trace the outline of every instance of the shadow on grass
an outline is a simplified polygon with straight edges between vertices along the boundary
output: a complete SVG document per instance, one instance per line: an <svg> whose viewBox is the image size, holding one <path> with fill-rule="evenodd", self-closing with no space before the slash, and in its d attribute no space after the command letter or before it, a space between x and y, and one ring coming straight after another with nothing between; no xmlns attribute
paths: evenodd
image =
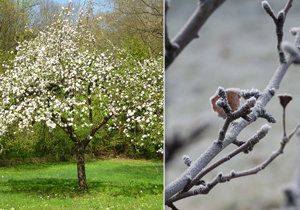
<svg viewBox="0 0 300 210"><path fill-rule="evenodd" d="M2 163L0 159L0 169L5 170L5 169L9 169L26 170L39 170L48 168L53 166L52 164L48 163L44 163L34 164L30 163L26 164L22 163L14 163L12 164ZM61 166L63 164L62 162ZM66 164L68 164L67 162Z"/></svg>
<svg viewBox="0 0 300 210"><path fill-rule="evenodd" d="M101 168L101 173L108 174L114 174L114 176L121 175L125 175L129 177L135 177L141 179L149 178L152 179L154 175L157 179L158 174L162 174L160 175L163 176L163 167L161 166L154 166L134 165L124 165L122 166L116 166L109 168Z"/></svg>
<svg viewBox="0 0 300 210"><path fill-rule="evenodd" d="M149 183L144 183L132 182L124 184L120 183L104 182L96 181L88 182L89 188L87 192L81 192L77 190L77 179L41 178L37 178L35 179L17 180L11 179L5 182L0 183L0 193L7 193L11 194L18 193L24 193L29 195L40 196L56 197L60 198L71 197L75 197L84 195L88 194L101 193L112 196L124 196L137 197L142 196L145 194L157 195L162 193L163 188L163 184L157 185Z"/></svg>

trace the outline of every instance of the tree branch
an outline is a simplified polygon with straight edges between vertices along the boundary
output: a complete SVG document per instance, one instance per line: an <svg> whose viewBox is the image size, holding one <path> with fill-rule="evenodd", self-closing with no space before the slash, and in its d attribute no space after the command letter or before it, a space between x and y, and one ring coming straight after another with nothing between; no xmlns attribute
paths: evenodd
<svg viewBox="0 0 300 210"><path fill-rule="evenodd" d="M113 115L109 115L111 116L105 116L102 121L91 130L90 135L90 136L94 136L96 132L100 129L111 119Z"/></svg>
<svg viewBox="0 0 300 210"><path fill-rule="evenodd" d="M60 126L70 138L73 142L77 143L78 142L78 138L77 138L73 127L69 126L68 123L67 119L66 119L63 117L61 117L61 122L65 124L66 126L67 127L62 127ZM59 125L59 123L55 123L58 125Z"/></svg>
<svg viewBox="0 0 300 210"><path fill-rule="evenodd" d="M102 128L113 116L114 115L108 115L110 116L105 116L99 124L92 128L87 138L83 139L85 140L83 141L85 146L87 146L92 139L92 137L96 134L98 130Z"/></svg>
<svg viewBox="0 0 300 210"><path fill-rule="evenodd" d="M174 133L176 134L172 137L166 138L165 143L165 163L167 164L173 157L176 152L184 147L185 147L193 143L198 140L200 135L203 134L208 127L210 125L207 123L203 124L202 124L192 129L190 133L186 136L182 136L178 134Z"/></svg>
<svg viewBox="0 0 300 210"><path fill-rule="evenodd" d="M165 69L166 69L172 64L175 59L180 53L193 39L198 38L198 33L201 28L209 17L225 0L199 0L199 2L196 10L195 11L183 27L171 42L166 39L170 39L169 38L166 34L165 38L166 36ZM170 48L169 46L176 46Z"/></svg>
<svg viewBox="0 0 300 210"><path fill-rule="evenodd" d="M179 200L184 198L201 194L206 194L210 192L216 185L221 183L228 182L233 179L234 179L246 176L254 175L256 174L267 167L270 163L280 155L283 154L285 146L290 140L293 136L295 132L299 129L300 126L297 126L294 132L291 133L288 138L283 137L280 144L280 147L268 157L265 161L258 165L253 168L246 170L238 172L233 171L226 175L222 175L224 174L220 173L211 181L209 183L203 184L199 186L193 190L185 192L180 193L169 200L170 203L172 203ZM238 147L238 149L232 152L227 158L225 157L221 159L214 164L210 167L207 168L208 172L225 162L233 156L230 155L234 156L242 151ZM252 143L256 143L266 135L268 131L268 127L264 127L252 138L246 143L248 143L251 139Z"/></svg>

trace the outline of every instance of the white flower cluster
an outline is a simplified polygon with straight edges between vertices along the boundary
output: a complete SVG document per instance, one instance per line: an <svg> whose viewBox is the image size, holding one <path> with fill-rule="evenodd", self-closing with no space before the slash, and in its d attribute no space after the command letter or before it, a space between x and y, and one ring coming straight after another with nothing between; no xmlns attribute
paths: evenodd
<svg viewBox="0 0 300 210"><path fill-rule="evenodd" d="M0 79L0 94L1 98L0 105L0 135L4 133L10 124L17 123L20 129L31 127L34 122L44 122L51 130L57 127L64 128L71 128L76 132L86 131L87 136L91 130L105 116L113 116L108 126L109 130L118 130L141 146L147 141L155 145L158 151L162 151L163 107L163 72L162 59L151 59L140 62L136 61L125 52L112 48L110 52L100 53L91 47L95 41L93 36L82 23L73 24L65 13L58 20L44 31L39 33L35 39L21 43L17 49L17 54L11 68L7 69ZM134 133L141 134L138 138ZM91 121L91 114L95 118Z"/></svg>
<svg viewBox="0 0 300 210"><path fill-rule="evenodd" d="M120 113L124 112L123 117L115 118L112 121L111 129L116 129L123 128L123 133L136 144L142 147L146 144L152 144L156 145L157 151L161 153L163 146L163 77L162 68L163 70L162 60L157 60L151 59L140 62L134 63L130 66L125 65L121 67L125 69L119 72L127 75L127 79L123 80L122 79L116 80L114 86L117 87L115 92L113 92L111 104L115 108L115 112ZM115 75L120 78L123 76L117 72ZM137 135L138 132L142 135ZM128 57L127 61L131 59Z"/></svg>

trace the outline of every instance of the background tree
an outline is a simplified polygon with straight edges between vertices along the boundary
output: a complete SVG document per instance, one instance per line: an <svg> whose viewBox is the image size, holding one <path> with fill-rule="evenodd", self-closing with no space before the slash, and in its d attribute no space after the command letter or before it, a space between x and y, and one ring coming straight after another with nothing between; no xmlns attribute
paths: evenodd
<svg viewBox="0 0 300 210"><path fill-rule="evenodd" d="M14 51L16 47L18 42L26 39L30 34L26 27L27 27L27 22L28 18L26 10L12 0L0 1L0 64L3 64L4 59L5 60L13 58L11 51Z"/></svg>
<svg viewBox="0 0 300 210"><path fill-rule="evenodd" d="M106 32L108 37L111 37L111 41L115 43L119 43L125 48L129 50L134 50L137 55L142 56L157 55L161 55L163 49L163 45L161 41L163 38L163 2L159 0L152 0L148 1L140 0L132 0L128 1L124 0L113 0L109 2L111 7L113 11L109 13L103 14L99 14L105 22L105 26L109 26L108 27Z"/></svg>

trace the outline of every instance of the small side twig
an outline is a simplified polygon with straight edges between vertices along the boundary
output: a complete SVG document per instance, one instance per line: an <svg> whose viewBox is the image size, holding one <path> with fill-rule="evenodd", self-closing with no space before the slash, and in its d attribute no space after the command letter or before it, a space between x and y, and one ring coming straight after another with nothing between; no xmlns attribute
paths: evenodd
<svg viewBox="0 0 300 210"><path fill-rule="evenodd" d="M290 31L293 36L295 36L295 47L299 49L297 50L300 50L300 29L299 27L295 27L290 30Z"/></svg>
<svg viewBox="0 0 300 210"><path fill-rule="evenodd" d="M247 115L251 112L251 108L254 107L256 101L255 97L252 97L247 100L246 103L236 110L237 111L232 112L232 110L228 102L225 90L221 87L219 87L218 90L218 96L221 98L217 101L217 105L223 109L226 115L226 118L224 123L223 126L219 132L218 142L221 143L224 139L230 123L239 118L244 118L245 120L249 120Z"/></svg>
<svg viewBox="0 0 300 210"><path fill-rule="evenodd" d="M292 6L293 0L288 0L288 1L285 6L283 10L285 14L287 14L289 10Z"/></svg>
<svg viewBox="0 0 300 210"><path fill-rule="evenodd" d="M190 166L192 162L191 158L187 155L184 155L183 158L182 158L185 164L185 165Z"/></svg>
<svg viewBox="0 0 300 210"><path fill-rule="evenodd" d="M264 109L261 109L259 113L259 117L266 119L269 123L276 123L276 121L274 117L270 114L263 108Z"/></svg>
<svg viewBox="0 0 300 210"><path fill-rule="evenodd" d="M257 100L261 95L261 91L260 91L257 89L252 89L248 90L249 89L245 90L241 90L239 91L242 98L243 97L245 99L250 99L251 97L255 97Z"/></svg>

